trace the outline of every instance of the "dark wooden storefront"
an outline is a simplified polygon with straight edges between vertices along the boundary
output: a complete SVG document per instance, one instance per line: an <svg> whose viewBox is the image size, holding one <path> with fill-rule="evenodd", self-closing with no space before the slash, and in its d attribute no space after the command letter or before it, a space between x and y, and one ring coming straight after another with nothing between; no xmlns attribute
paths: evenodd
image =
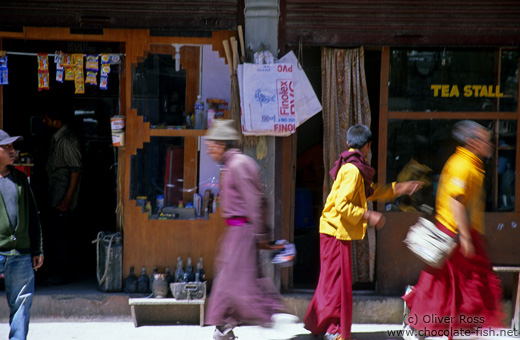
<svg viewBox="0 0 520 340"><path fill-rule="evenodd" d="M520 44L520 3L516 1L371 1L329 1L281 0L281 17L279 44L281 50L298 50L315 47L353 48L362 46L373 54L379 54L381 62L379 78L374 79L372 86L379 87L377 106L372 105L373 131L378 131L378 147L375 146L378 182L387 182L387 145L388 121L392 119L474 119L476 112L393 112L388 109L389 54L391 48L493 48L504 47L517 48ZM376 292L383 294L402 294L405 285L415 283L423 265L414 258L402 243L409 225L413 224L417 218L417 213L387 212L387 224L377 235L376 270ZM512 212L486 212L487 234L491 259L496 264L517 266L520 262L520 255L515 249L520 237L515 227L520 218L520 203L517 199ZM478 119L511 119L518 123L519 109L508 113L490 112ZM514 276L503 276L506 289L510 292ZM519 178L516 174L515 194L520 194ZM517 140L516 165L519 159L519 145ZM385 205L378 205L378 210L385 211ZM497 226L509 226L497 232Z"/></svg>

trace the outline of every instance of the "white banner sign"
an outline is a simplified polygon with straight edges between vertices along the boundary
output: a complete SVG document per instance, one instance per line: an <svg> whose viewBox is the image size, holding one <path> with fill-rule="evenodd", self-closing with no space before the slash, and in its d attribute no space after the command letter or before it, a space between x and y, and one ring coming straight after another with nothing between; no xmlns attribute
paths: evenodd
<svg viewBox="0 0 520 340"><path fill-rule="evenodd" d="M299 68L296 56L291 52L283 58L288 62L272 64L252 64L246 63L239 66L237 74L239 82L241 109L242 129L243 135L262 135L287 136L295 132L297 126L321 110L321 106L304 72Z"/></svg>

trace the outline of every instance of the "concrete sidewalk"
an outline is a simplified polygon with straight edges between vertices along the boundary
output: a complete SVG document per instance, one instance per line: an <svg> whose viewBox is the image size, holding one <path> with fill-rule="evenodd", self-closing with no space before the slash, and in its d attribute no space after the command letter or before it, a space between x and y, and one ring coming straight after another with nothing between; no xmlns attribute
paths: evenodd
<svg viewBox="0 0 520 340"><path fill-rule="evenodd" d="M187 326L183 325L175 326L150 326L134 327L132 322L37 322L31 322L28 340L129 340L141 340L145 339L164 340L212 340L214 327ZM304 328L302 323L287 324L280 327L264 328L257 326L249 326L237 327L234 331L239 340L313 340L322 339L313 336ZM391 339L402 339L401 337L389 336L388 330L402 329L401 325L371 325L367 324L361 325L355 324L353 328L353 335L357 340L366 339L382 340ZM8 324L0 324L0 338L6 338L9 331Z"/></svg>
<svg viewBox="0 0 520 340"><path fill-rule="evenodd" d="M157 340L211 340L214 328L209 326L205 327L180 325L176 326L144 326L136 328L132 322L40 322L36 321L31 323L28 340L136 340L150 339ZM280 325L273 328L264 328L257 326L249 326L237 327L234 331L239 340L322 340L322 337L314 337L304 328L302 323ZM390 324L353 324L352 329L352 338L359 340L387 340L404 339L394 331L403 330L402 325ZM509 336L497 336L501 330L495 330L495 336L462 336L453 338L457 340L473 340L477 339L488 340L512 339ZM7 338L9 328L7 324L3 322L0 326L0 338ZM426 339L436 340L447 339L447 337L434 337ZM507 330L502 330L505 335Z"/></svg>

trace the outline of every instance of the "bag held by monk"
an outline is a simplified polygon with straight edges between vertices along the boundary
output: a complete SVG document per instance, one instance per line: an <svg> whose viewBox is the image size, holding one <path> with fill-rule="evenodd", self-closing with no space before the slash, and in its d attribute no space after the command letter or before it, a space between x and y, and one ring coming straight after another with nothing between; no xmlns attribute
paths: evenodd
<svg viewBox="0 0 520 340"><path fill-rule="evenodd" d="M431 267L438 268L442 267L445 262L457 245L456 239L448 235L436 227L434 223L423 217L419 217L417 223L411 226L404 241L409 249L419 258Z"/></svg>

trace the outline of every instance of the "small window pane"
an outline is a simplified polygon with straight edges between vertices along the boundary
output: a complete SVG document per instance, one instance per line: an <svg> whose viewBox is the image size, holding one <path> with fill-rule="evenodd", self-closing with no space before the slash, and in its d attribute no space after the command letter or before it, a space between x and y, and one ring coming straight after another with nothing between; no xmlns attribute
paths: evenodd
<svg viewBox="0 0 520 340"><path fill-rule="evenodd" d="M146 59L133 68L132 83L132 108L137 109L138 115L144 116L144 120L148 122L153 126L181 126L185 124L186 76L186 70L181 69L176 72L175 59L170 55L166 55L150 54Z"/></svg>
<svg viewBox="0 0 520 340"><path fill-rule="evenodd" d="M457 120L388 120L388 136L387 143L388 147L387 162L387 181L404 181L414 179L424 180L427 184L423 189L411 196L403 196L387 205L387 210L406 211L426 211L430 208L434 208L437 186L442 169L446 161L453 153L458 144L451 136L452 127ZM490 158L484 160L486 175L485 183L487 211L508 211L513 210L514 200L514 183L516 144L516 121L501 121L481 120L477 122L493 131L493 140L495 144L495 150Z"/></svg>
<svg viewBox="0 0 520 340"><path fill-rule="evenodd" d="M519 53L515 50L503 50L493 49L489 50L429 49L414 50L406 49L392 49L390 53L389 98L389 111L442 112L516 112L518 100L518 65Z"/></svg>

